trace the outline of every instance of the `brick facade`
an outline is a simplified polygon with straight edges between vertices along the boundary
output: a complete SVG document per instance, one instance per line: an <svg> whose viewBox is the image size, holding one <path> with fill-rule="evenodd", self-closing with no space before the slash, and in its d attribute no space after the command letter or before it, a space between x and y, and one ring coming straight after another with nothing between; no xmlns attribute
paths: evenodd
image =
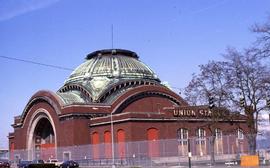
<svg viewBox="0 0 270 168"><path fill-rule="evenodd" d="M211 131L208 126L212 116L208 115L209 111L208 107L203 106L193 107L189 106L187 102L168 88L160 84L160 80L143 64L138 61L138 56L132 52L119 50L120 57L116 56L118 51L105 51L95 52L87 58L91 66L104 65L110 63L114 65L118 58L119 64L118 66L98 67L96 72L90 67L85 67L94 71L91 73L103 72L115 72L110 74L109 78L91 76L86 78L81 75L86 73L76 70L66 84L56 93L49 91L40 91L32 96L21 115L14 118L14 132L9 134L9 140L10 150L31 150L39 145L44 148L55 146L55 148L93 144L93 142L101 144L105 142L105 132L107 137L107 141L111 141L109 134L113 131L113 142L127 142L168 139L176 139L178 130L182 128L188 132L188 137L196 137L196 131L200 128L204 130L203 136L211 136ZM241 115L230 117L230 119L220 118L213 127L221 129L223 135L230 134L236 134L237 129L241 129L247 134L246 117ZM97 64L91 64L92 59L96 59L96 62L104 59L104 62ZM46 128L37 130L37 127L42 128L41 121L47 124ZM127 76L122 76L111 78L114 74L123 74ZM174 111L178 108L186 108L188 111ZM103 85L102 92L98 91L100 82ZM85 85L84 79L89 79L88 85ZM134 70L134 65L138 66L138 70ZM123 71L116 68L122 66ZM150 154L155 155L157 151L155 151ZM78 82L78 78L84 82ZM247 148L245 140L244 147ZM83 67L89 64L82 64ZM90 86L95 88L89 89ZM101 54L105 54L104 58ZM131 62L129 66L128 60ZM131 75L130 79L127 75ZM111 67L115 68L110 70Z"/></svg>

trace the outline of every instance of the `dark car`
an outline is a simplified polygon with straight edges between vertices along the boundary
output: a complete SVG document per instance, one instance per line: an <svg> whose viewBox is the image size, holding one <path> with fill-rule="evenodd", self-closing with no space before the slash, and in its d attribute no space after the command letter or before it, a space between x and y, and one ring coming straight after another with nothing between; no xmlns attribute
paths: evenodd
<svg viewBox="0 0 270 168"><path fill-rule="evenodd" d="M45 163L44 160L34 160L30 163L33 164L44 164Z"/></svg>
<svg viewBox="0 0 270 168"><path fill-rule="evenodd" d="M72 160L67 160L69 161L64 161L61 165L60 163L60 168L78 168L79 166L80 165L76 162Z"/></svg>
<svg viewBox="0 0 270 168"><path fill-rule="evenodd" d="M28 168L29 166L32 162L33 161L20 161L17 165L18 168Z"/></svg>
<svg viewBox="0 0 270 168"><path fill-rule="evenodd" d="M10 162L9 164L8 160L0 160L0 168L10 168Z"/></svg>

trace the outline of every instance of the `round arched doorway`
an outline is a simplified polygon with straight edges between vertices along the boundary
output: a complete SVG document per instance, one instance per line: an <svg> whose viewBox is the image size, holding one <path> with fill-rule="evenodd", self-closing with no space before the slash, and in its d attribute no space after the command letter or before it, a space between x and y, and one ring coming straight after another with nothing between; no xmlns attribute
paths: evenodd
<svg viewBox="0 0 270 168"><path fill-rule="evenodd" d="M55 155L54 149L55 143L55 137L54 132L52 126L47 118L42 118L38 123L35 129L33 137L34 144L35 148L35 158L38 159L46 159L46 160L53 157L54 159Z"/></svg>
<svg viewBox="0 0 270 168"><path fill-rule="evenodd" d="M35 117L32 118L32 121L29 128L28 135L28 159L32 160L35 159L40 159L47 160L51 158L56 158L56 140L55 127L53 122L50 116L44 111L40 111L36 113Z"/></svg>

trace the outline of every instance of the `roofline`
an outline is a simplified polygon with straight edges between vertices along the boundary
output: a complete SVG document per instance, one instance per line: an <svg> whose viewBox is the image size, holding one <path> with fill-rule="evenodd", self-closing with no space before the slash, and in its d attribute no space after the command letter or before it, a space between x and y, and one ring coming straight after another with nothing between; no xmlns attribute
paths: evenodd
<svg viewBox="0 0 270 168"><path fill-rule="evenodd" d="M189 119L183 118L185 119L171 118L145 118L141 117L139 118L133 117L129 117L127 118L115 120L113 121L114 125L115 123L128 122L134 122L138 121L145 122L177 122L181 121L198 122L202 122L207 121L209 120L201 118L199 119ZM111 121L105 121L103 122L96 123L90 124L89 123L89 127L104 125L112 124L111 123ZM245 120L237 119L239 120L234 120L233 122L245 123L247 121ZM220 120L217 121L221 123L224 122L230 122L225 120L220 119Z"/></svg>
<svg viewBox="0 0 270 168"><path fill-rule="evenodd" d="M121 55L131 57L137 59L140 57L134 52L129 50L121 49L104 49L102 50L98 50L91 53L86 56L87 61L88 60L98 56L102 56L106 55L110 56L111 55Z"/></svg>

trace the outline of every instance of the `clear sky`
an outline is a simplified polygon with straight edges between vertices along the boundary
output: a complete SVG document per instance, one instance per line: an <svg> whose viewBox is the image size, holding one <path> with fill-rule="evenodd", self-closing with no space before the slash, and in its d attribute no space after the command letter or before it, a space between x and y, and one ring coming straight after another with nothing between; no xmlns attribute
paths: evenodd
<svg viewBox="0 0 270 168"><path fill-rule="evenodd" d="M270 0L132 0L53 0L0 0L0 55L61 66L73 69L83 62L86 54L99 49L112 48L111 24L114 28L114 48L128 49L137 52L141 60L152 68L162 81L168 81L171 86L179 88L185 88L191 78L192 73L198 72L198 65L206 63L210 60L222 60L222 54L229 45L240 49L249 46L256 36L249 31L250 26L256 22L261 23L265 21L270 11ZM42 89L57 91L71 72L63 70L19 62L0 58L0 106L0 148L7 148L7 135L12 129L13 117L21 114L27 102L34 93Z"/></svg>

